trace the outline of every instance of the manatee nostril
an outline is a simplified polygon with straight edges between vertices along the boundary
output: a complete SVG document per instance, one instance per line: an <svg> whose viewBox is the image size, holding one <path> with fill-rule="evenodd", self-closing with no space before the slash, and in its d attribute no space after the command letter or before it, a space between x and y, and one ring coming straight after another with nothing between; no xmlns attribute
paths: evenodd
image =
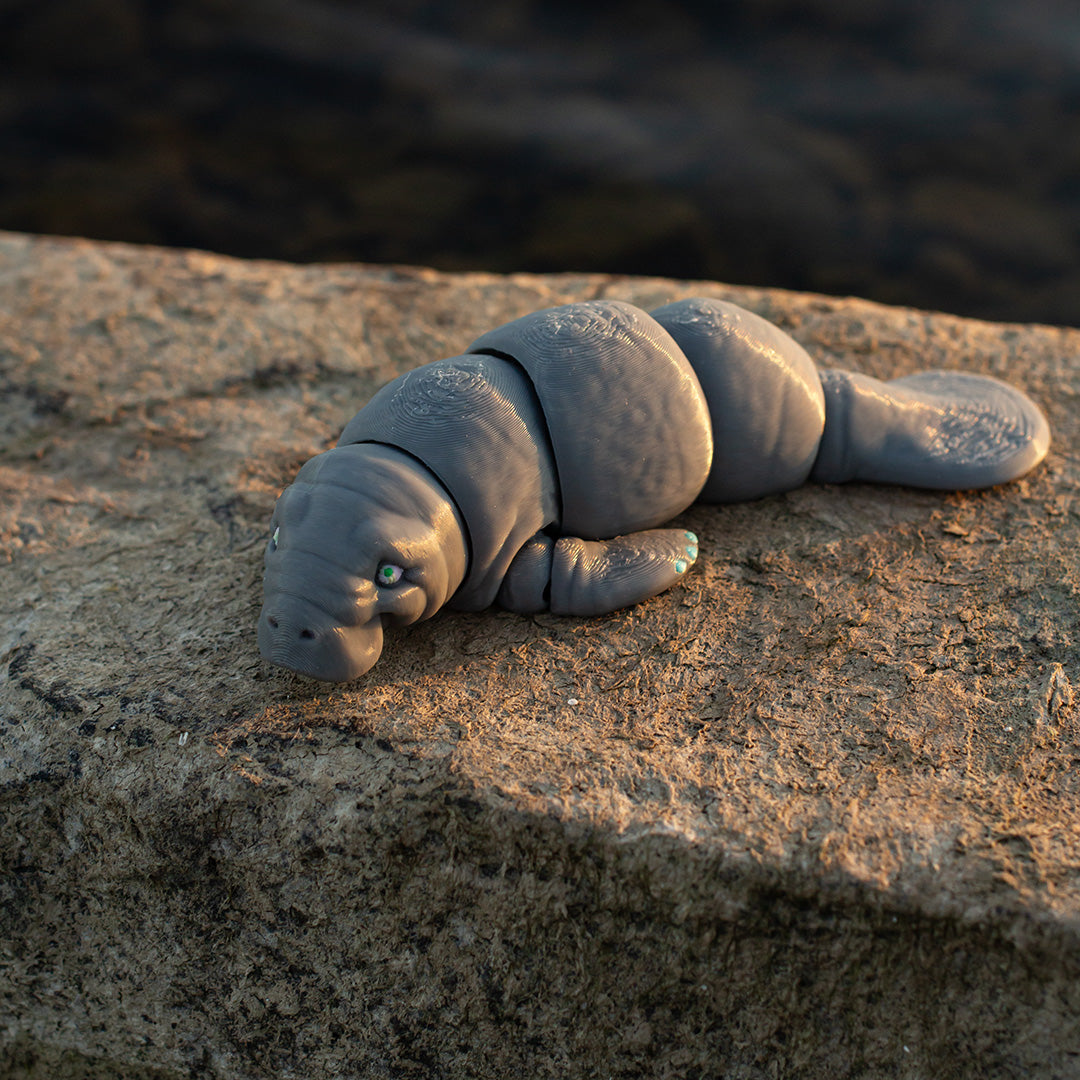
<svg viewBox="0 0 1080 1080"><path fill-rule="evenodd" d="M278 629L279 624L277 619L272 616L268 616L267 621L269 626L274 629Z"/></svg>
<svg viewBox="0 0 1080 1080"><path fill-rule="evenodd" d="M313 640L316 636L315 632L306 628L301 630L299 635L302 639L309 640Z"/></svg>

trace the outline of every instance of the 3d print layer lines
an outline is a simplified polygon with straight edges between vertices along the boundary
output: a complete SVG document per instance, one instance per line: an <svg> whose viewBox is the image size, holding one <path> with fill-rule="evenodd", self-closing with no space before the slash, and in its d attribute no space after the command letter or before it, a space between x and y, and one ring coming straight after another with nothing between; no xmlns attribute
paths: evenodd
<svg viewBox="0 0 1080 1080"><path fill-rule="evenodd" d="M429 364L389 382L347 425L337 446L306 463L275 506L265 564L264 603L258 627L259 650L271 662L316 678L341 682L364 674L380 656L384 628L428 618L444 605L475 611L496 602L514 611L589 615L608 612L653 596L678 581L698 557L697 537L683 529L657 528L697 500L723 502L753 499L811 482L873 481L940 489L973 489L1012 480L1033 468L1047 453L1050 432L1040 409L1020 391L989 377L935 371L885 382L854 373L818 369L800 345L767 321L730 303L692 298L646 313L624 302L592 301L536 312L483 335L461 356Z"/></svg>

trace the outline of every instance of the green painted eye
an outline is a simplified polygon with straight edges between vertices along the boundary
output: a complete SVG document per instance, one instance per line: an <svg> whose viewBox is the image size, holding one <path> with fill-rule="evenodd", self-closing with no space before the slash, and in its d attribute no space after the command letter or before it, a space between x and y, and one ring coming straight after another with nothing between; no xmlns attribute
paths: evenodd
<svg viewBox="0 0 1080 1080"><path fill-rule="evenodd" d="M394 564L386 563L382 563L378 568L376 575L376 580L379 585L384 586L392 586L398 583L401 579L404 573L403 568Z"/></svg>

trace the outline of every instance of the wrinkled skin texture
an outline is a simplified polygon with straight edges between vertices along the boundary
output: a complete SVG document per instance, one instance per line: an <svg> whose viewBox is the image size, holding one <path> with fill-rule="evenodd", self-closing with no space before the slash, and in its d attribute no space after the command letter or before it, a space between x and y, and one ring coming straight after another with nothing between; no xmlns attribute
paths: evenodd
<svg viewBox="0 0 1080 1080"><path fill-rule="evenodd" d="M261 655L278 665L326 681L346 681L365 673L381 655L384 626L404 626L428 617L444 605L462 581L467 560L465 535L455 510L436 484L408 457L387 447L365 444L336 448L309 461L276 503L265 559L264 604L257 628ZM379 569L389 565L404 571L392 585L379 582Z"/></svg>

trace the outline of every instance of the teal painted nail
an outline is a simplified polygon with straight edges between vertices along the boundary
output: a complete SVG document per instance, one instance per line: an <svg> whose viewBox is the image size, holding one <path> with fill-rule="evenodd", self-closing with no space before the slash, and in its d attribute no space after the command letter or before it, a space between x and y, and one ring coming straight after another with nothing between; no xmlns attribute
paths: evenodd
<svg viewBox="0 0 1080 1080"><path fill-rule="evenodd" d="M696 545L690 545L685 548L687 554L691 560L696 560L698 553L698 549Z"/></svg>
<svg viewBox="0 0 1080 1080"><path fill-rule="evenodd" d="M690 541L691 543L696 545L698 542L698 538L695 533L686 530L685 535L686 539Z"/></svg>
<svg viewBox="0 0 1080 1080"><path fill-rule="evenodd" d="M682 559L678 559L675 563L675 569L678 574L684 573L688 567L688 563Z"/></svg>

